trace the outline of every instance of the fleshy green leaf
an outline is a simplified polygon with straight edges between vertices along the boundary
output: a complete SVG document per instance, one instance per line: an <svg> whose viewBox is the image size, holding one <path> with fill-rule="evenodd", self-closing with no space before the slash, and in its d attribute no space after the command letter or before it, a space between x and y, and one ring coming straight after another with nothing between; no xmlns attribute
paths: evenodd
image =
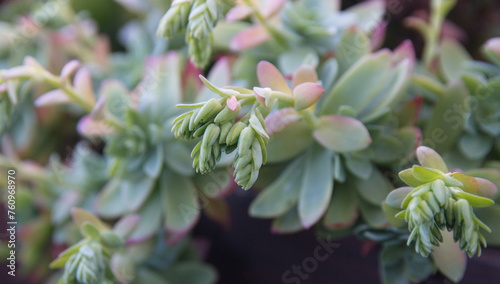
<svg viewBox="0 0 500 284"><path fill-rule="evenodd" d="M455 282L459 282L463 277L466 268L467 258L464 252L460 250L459 245L453 241L453 236L452 232L445 231L441 231L443 238L443 242L439 247L434 247L434 251L432 254L435 263L439 271L444 275L451 280Z"/></svg>
<svg viewBox="0 0 500 284"><path fill-rule="evenodd" d="M378 169L373 169L372 173L368 179L355 179L354 183L358 193L359 193L359 196L369 203L376 206L380 206L385 199L392 188L390 184Z"/></svg>
<svg viewBox="0 0 500 284"><path fill-rule="evenodd" d="M385 202L388 205L395 208L402 209L401 205L403 201L406 197L413 189L412 187L400 187L390 192L387 197Z"/></svg>
<svg viewBox="0 0 500 284"><path fill-rule="evenodd" d="M173 141L165 144L165 162L169 167L172 170L179 174L186 176L190 176L194 174L194 170L192 166L192 161L189 149L183 144L178 142Z"/></svg>
<svg viewBox="0 0 500 284"><path fill-rule="evenodd" d="M400 172L399 172L398 176L399 174L400 179L408 185L414 187L416 187L425 183L425 182L419 180L414 177L412 168L408 169L406 169Z"/></svg>
<svg viewBox="0 0 500 284"><path fill-rule="evenodd" d="M291 209L296 204L299 197L303 172L302 165L304 158L298 158L287 167L277 179L260 193L250 206L249 210L249 214L253 217L268 218L281 216Z"/></svg>
<svg viewBox="0 0 500 284"><path fill-rule="evenodd" d="M424 167L436 169L446 173L448 172L448 169L444 161L440 155L437 152L430 148L425 146L421 146L417 148L416 153L418 159L420 164Z"/></svg>
<svg viewBox="0 0 500 284"><path fill-rule="evenodd" d="M344 228L353 225L357 219L359 215L359 209L357 203L357 199L350 186L348 186L348 182L342 183L335 184L335 190L333 191L329 206L324 218L323 221L324 226L330 229Z"/></svg>
<svg viewBox="0 0 500 284"><path fill-rule="evenodd" d="M457 42L453 40L447 39L443 41L440 47L439 65L444 77L448 82L458 78L462 75L466 62L471 59L466 50Z"/></svg>
<svg viewBox="0 0 500 284"><path fill-rule="evenodd" d="M476 207L487 207L492 205L496 203L491 199L472 194L465 192L455 192L454 194L460 197L461 198L465 199L469 202L471 206Z"/></svg>
<svg viewBox="0 0 500 284"><path fill-rule="evenodd" d="M303 226L300 219L298 211L297 206L294 206L287 212L283 215L277 218L272 222L272 226L271 231L274 233L282 234L289 233L294 233L299 231L303 229Z"/></svg>
<svg viewBox="0 0 500 284"><path fill-rule="evenodd" d="M389 52L378 52L378 53L365 56L357 62L340 78L331 91L327 93L321 109L321 114L336 114L342 105L346 105L350 106L358 113L365 108L384 87L387 80L391 77L390 66L390 56ZM363 84L358 83L363 81Z"/></svg>
<svg viewBox="0 0 500 284"><path fill-rule="evenodd" d="M165 225L168 231L176 234L178 233L182 234L187 232L194 225L198 218L200 213L195 185L187 178L174 173L170 171L165 171L160 178L160 192L162 207L165 217Z"/></svg>
<svg viewBox="0 0 500 284"><path fill-rule="evenodd" d="M441 177L442 175L439 171L429 168L422 167L417 165L412 166L413 175L416 179L421 181L424 182L430 182Z"/></svg>
<svg viewBox="0 0 500 284"><path fill-rule="evenodd" d="M461 107L463 112L467 112L467 105L466 100L468 93L463 84L458 81L449 85L446 89L444 93L439 99L435 105L427 127L424 133L423 145L433 148L436 152L441 153L449 151L461 135L463 126L463 115L454 111L449 107L456 105Z"/></svg>
<svg viewBox="0 0 500 284"><path fill-rule="evenodd" d="M353 118L337 115L331 115L327 116L322 116L319 120L317 128L313 133L314 138L322 145L326 148L335 152L351 152L361 150L367 147L371 143L371 139L367 129L360 121Z"/></svg>
<svg viewBox="0 0 500 284"><path fill-rule="evenodd" d="M333 180L331 175L332 159L332 153L322 148L318 145L313 145L306 154L303 168L304 170L301 183L300 199L298 205L298 211L303 228L309 228L320 219L327 209L332 194L333 186Z"/></svg>
<svg viewBox="0 0 500 284"><path fill-rule="evenodd" d="M296 121L288 125L278 132L274 133L270 138L267 150L268 152L268 162L271 163L279 162L288 160L296 156L307 148L313 141L312 134L311 136L312 131L305 121Z"/></svg>

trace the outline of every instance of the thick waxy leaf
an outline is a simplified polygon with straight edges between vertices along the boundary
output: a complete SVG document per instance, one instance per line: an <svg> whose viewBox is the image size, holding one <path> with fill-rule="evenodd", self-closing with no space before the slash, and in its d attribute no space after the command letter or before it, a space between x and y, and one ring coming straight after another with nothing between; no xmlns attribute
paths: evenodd
<svg viewBox="0 0 500 284"><path fill-rule="evenodd" d="M104 112L107 114L112 115L118 119L123 120L125 117L125 111L129 106L131 104L131 100L129 92L124 85L120 81L111 79L102 82L99 92L100 97L96 107L100 107L101 101L105 102L104 103L104 110L100 112ZM104 116L102 113L94 113L95 107L93 111L93 117L98 118Z"/></svg>
<svg viewBox="0 0 500 284"><path fill-rule="evenodd" d="M478 191L479 187L479 185L477 181L474 177L458 172L456 173L452 173L451 176L461 182L463 185L461 188L466 191L474 194Z"/></svg>
<svg viewBox="0 0 500 284"><path fill-rule="evenodd" d="M351 152L361 150L367 147L371 143L371 139L367 129L360 121L349 117L337 115L331 115L327 116L322 116L319 120L317 128L313 133L314 138L322 145L326 148L335 152Z"/></svg>
<svg viewBox="0 0 500 284"><path fill-rule="evenodd" d="M44 94L37 98L34 103L35 106L40 107L69 103L72 101L71 100L63 91L59 89L55 89Z"/></svg>
<svg viewBox="0 0 500 284"><path fill-rule="evenodd" d="M361 213L361 217L366 221L369 226L376 228L381 228L386 227L389 223L388 219L384 213L381 207L381 203L379 206L372 205L372 204L365 201L361 198L358 198L360 211Z"/></svg>
<svg viewBox="0 0 500 284"><path fill-rule="evenodd" d="M250 16L253 10L252 7L244 5L236 5L228 11L225 17L226 22L231 22L240 20L244 19L249 16Z"/></svg>
<svg viewBox="0 0 500 284"><path fill-rule="evenodd" d="M459 147L463 155L470 159L474 160L483 159L491 150L493 146L493 139L485 135L477 134L464 134L459 141Z"/></svg>
<svg viewBox="0 0 500 284"><path fill-rule="evenodd" d="M261 192L257 198L251 203L249 210L249 214L254 217L269 218L281 216L291 209L296 204L300 194L303 171L302 165L305 159L301 158L298 158L287 167L275 181Z"/></svg>
<svg viewBox="0 0 500 284"><path fill-rule="evenodd" d="M164 150L163 145L159 145L154 148L154 150L149 153L149 156L143 166L143 169L146 174L147 175L152 178L156 178L159 175L163 165L164 157Z"/></svg>
<svg viewBox="0 0 500 284"><path fill-rule="evenodd" d="M359 112L359 119L364 122L368 122L380 117L390 108L394 107L399 102L401 97L405 95L411 75L413 63L408 59L404 59L395 67L391 71L391 76L385 84L385 85L363 110Z"/></svg>
<svg viewBox="0 0 500 284"><path fill-rule="evenodd" d="M275 91L279 91L285 93L290 94L292 93L290 89L282 75L278 69L272 64L266 61L260 61L257 67L257 75L260 83L262 87L266 87L270 88Z"/></svg>
<svg viewBox="0 0 500 284"><path fill-rule="evenodd" d="M368 179L372 173L372 172L374 168L371 162L368 158L361 156L352 156L345 159L345 165L351 174L352 174L361 179Z"/></svg>
<svg viewBox="0 0 500 284"><path fill-rule="evenodd" d="M419 180L414 177L412 168L408 169L406 169L400 172L399 172L398 176L399 174L400 179L408 185L414 187L416 187L425 183L424 181Z"/></svg>
<svg viewBox="0 0 500 284"><path fill-rule="evenodd" d="M253 26L245 29L234 36L230 43L230 49L235 51L239 51L255 47L265 42L271 38L271 36L268 32L265 27L261 25L256 25L258 26Z"/></svg>
<svg viewBox="0 0 500 284"><path fill-rule="evenodd" d="M299 47L288 50L280 54L278 58L278 67L285 75L292 74L302 66L306 65L309 66L317 66L319 59L316 51L312 47L299 46ZM311 81L316 82L317 81Z"/></svg>
<svg viewBox="0 0 500 284"><path fill-rule="evenodd" d="M357 219L359 215L359 209L357 203L357 199L352 187L351 188L352 183L347 182L345 183L341 183L335 184L335 189L332 194L332 197L323 221L324 226L330 229L344 228L353 225Z"/></svg>
<svg viewBox="0 0 500 284"><path fill-rule="evenodd" d="M305 65L301 65L294 73L293 77L292 86L294 88L299 85L303 83L310 82L316 83L318 80L318 76L315 70L312 66Z"/></svg>
<svg viewBox="0 0 500 284"><path fill-rule="evenodd" d="M80 68L76 73L74 79L74 85L80 97L92 105L96 104L95 103L95 99L92 84L92 80L90 72L87 68Z"/></svg>
<svg viewBox="0 0 500 284"><path fill-rule="evenodd" d="M465 199L469 202L471 206L476 207L487 207L492 205L496 203L491 199L472 194L465 192L455 192L457 193L453 193L461 198Z"/></svg>
<svg viewBox="0 0 500 284"><path fill-rule="evenodd" d="M444 275L451 280L455 282L459 282L463 277L466 268L467 258L464 252L460 250L459 245L453 241L453 233L446 231L441 231L443 238L443 242L439 247L434 247L434 251L432 254L435 263L439 271Z"/></svg>
<svg viewBox="0 0 500 284"><path fill-rule="evenodd" d="M303 168L304 170L301 185L300 200L299 198L298 211L303 228L309 228L320 219L327 209L333 188L333 179L331 175L332 161L332 153L318 145L313 145L306 154Z"/></svg>
<svg viewBox="0 0 500 284"><path fill-rule="evenodd" d="M313 142L312 131L305 121L295 121L288 124L278 131L273 134L270 139L267 150L268 154L268 162L271 163L285 161L290 159L302 152ZM266 120L266 126L268 123L267 118Z"/></svg>
<svg viewBox="0 0 500 284"><path fill-rule="evenodd" d="M83 209L79 208L71 208L71 214L74 222L79 228L84 222L88 222L93 225L99 230L109 230L110 228L108 225L104 224L101 220L91 213Z"/></svg>
<svg viewBox="0 0 500 284"><path fill-rule="evenodd" d="M164 171L160 178L160 192L162 207L165 217L165 226L168 231L174 234L187 234L198 219L200 212L195 185L187 178L174 173L170 171Z"/></svg>
<svg viewBox="0 0 500 284"><path fill-rule="evenodd" d="M293 95L295 99L295 103L294 106L295 110L301 110L309 107L316 103L320 99L323 94L325 90L322 86L316 83L307 82L299 85L293 89Z"/></svg>
<svg viewBox="0 0 500 284"><path fill-rule="evenodd" d="M127 204L128 200L126 200L124 195L121 194L121 181L115 178L110 180L101 191L98 196L96 200L96 210L99 215L105 218L117 218L129 209L123 205Z"/></svg>
<svg viewBox="0 0 500 284"><path fill-rule="evenodd" d="M466 50L457 42L453 40L445 39L440 47L440 53L439 60L440 68L442 72L445 79L449 82L455 79L460 78L464 69L464 65L471 59Z"/></svg>
<svg viewBox="0 0 500 284"><path fill-rule="evenodd" d="M146 176L138 176L130 177L130 180L122 180L120 187L120 199L123 200L122 206L126 205L129 212L135 212L145 201L153 190L154 186L155 180Z"/></svg>
<svg viewBox="0 0 500 284"><path fill-rule="evenodd" d="M387 197L385 201L387 205L388 205L395 208L402 209L401 205L403 201L406 197L413 189L412 187L400 187L390 192Z"/></svg>
<svg viewBox="0 0 500 284"><path fill-rule="evenodd" d="M192 161L190 151L185 145L181 143L176 141L172 141L165 144L165 162L170 169L181 175L190 176L194 174L194 170L192 166Z"/></svg>
<svg viewBox="0 0 500 284"><path fill-rule="evenodd" d="M455 143L462 133L463 123L463 116L452 109L450 106L460 106L463 112L467 111L467 106L466 99L468 95L466 88L458 81L446 88L445 92L439 99L435 105L428 125L423 135L424 139L423 144L432 148L439 153L447 152Z"/></svg>
<svg viewBox="0 0 500 284"><path fill-rule="evenodd" d="M340 42L336 56L339 64L339 70L340 74L342 74L361 58L369 53L371 48L370 44L370 40L367 34L363 31L357 26L352 26L346 30Z"/></svg>
<svg viewBox="0 0 500 284"><path fill-rule="evenodd" d="M162 207L160 195L156 190L150 197L137 213L143 221L139 222L139 224L132 232L127 240L127 243L140 243L145 241L153 235L161 226L161 219Z"/></svg>
<svg viewBox="0 0 500 284"><path fill-rule="evenodd" d="M83 240L78 243L65 250L61 253L58 255L57 259L56 259L49 264L49 267L52 269L62 268L70 257L74 254L78 252L81 246L83 246L87 241L88 240Z"/></svg>
<svg viewBox="0 0 500 284"><path fill-rule="evenodd" d="M385 86L386 83L392 75L390 63L390 53L385 51L374 54L365 56L353 65L337 82L331 92L326 94L324 102L322 103L321 114L336 114L342 105L346 105L350 106L358 113L366 107Z"/></svg>
<svg viewBox="0 0 500 284"><path fill-rule="evenodd" d="M440 155L437 152L430 148L425 146L421 146L417 148L416 153L419 163L424 167L436 169L446 173L448 172L448 169L444 161Z"/></svg>
<svg viewBox="0 0 500 284"><path fill-rule="evenodd" d="M390 184L378 169L373 169L372 173L368 179L355 179L354 184L360 197L364 199L367 202L376 206L380 206L381 204L386 198L392 187Z"/></svg>
<svg viewBox="0 0 500 284"><path fill-rule="evenodd" d="M478 183L478 191L476 192L471 192L471 193L486 197L493 199L498 196L499 191L498 190L498 186L494 183L486 179L480 178L475 178Z"/></svg>
<svg viewBox="0 0 500 284"><path fill-rule="evenodd" d="M271 232L279 234L294 233L299 231L303 229L303 226L300 219L297 207L293 206L288 212L276 219L272 223Z"/></svg>
<svg viewBox="0 0 500 284"><path fill-rule="evenodd" d="M137 214L130 214L128 215L127 215L122 218L114 225L113 230L117 235L123 237L121 238L125 238L130 235L133 231L139 224L140 220L140 216Z"/></svg>
<svg viewBox="0 0 500 284"><path fill-rule="evenodd" d="M441 177L442 175L441 173L436 170L434 170L430 168L426 168L416 165L415 164L412 168L413 174L414 177L418 180L425 182L430 182Z"/></svg>

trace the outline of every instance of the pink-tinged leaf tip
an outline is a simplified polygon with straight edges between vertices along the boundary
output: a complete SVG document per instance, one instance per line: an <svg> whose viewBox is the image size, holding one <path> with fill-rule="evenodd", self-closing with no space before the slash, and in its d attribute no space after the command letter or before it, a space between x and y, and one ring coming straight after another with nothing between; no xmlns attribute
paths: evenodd
<svg viewBox="0 0 500 284"><path fill-rule="evenodd" d="M48 92L40 96L34 101L34 105L37 107L51 106L54 105L70 103L72 101L71 100L63 91L59 89L55 89Z"/></svg>
<svg viewBox="0 0 500 284"><path fill-rule="evenodd" d="M385 20L383 21L382 21L376 26L371 38L371 46L372 50L376 50L380 48L382 45L385 39L388 22Z"/></svg>
<svg viewBox="0 0 500 284"><path fill-rule="evenodd" d="M320 84L310 82L306 82L299 85L293 90L293 95L295 99L295 103L294 108L297 110L301 110L309 107L315 104L321 97L324 94L325 90Z"/></svg>
<svg viewBox="0 0 500 284"><path fill-rule="evenodd" d="M270 35L264 27L260 25L254 26L246 29L236 34L232 39L230 43L230 49L234 51L239 51L249 49L253 47L257 46L263 43L269 39Z"/></svg>
<svg viewBox="0 0 500 284"><path fill-rule="evenodd" d="M303 83L310 82L316 83L318 81L318 77L316 72L314 68L312 66L306 65L301 65L295 72L293 76L292 83L292 87L294 88L299 85Z"/></svg>
<svg viewBox="0 0 500 284"><path fill-rule="evenodd" d="M279 70L272 64L266 61L260 61L257 67L257 74L259 82L261 86L270 88L275 91L278 91L292 95L292 93L284 78Z"/></svg>
<svg viewBox="0 0 500 284"><path fill-rule="evenodd" d="M88 69L86 68L80 68L76 73L74 79L74 85L80 96L93 105L95 104L95 101L93 89L91 75Z"/></svg>
<svg viewBox="0 0 500 284"><path fill-rule="evenodd" d="M61 71L60 77L62 81L64 81L69 80L69 79L77 70L80 66L80 62L77 60L72 60L67 63L64 66Z"/></svg>
<svg viewBox="0 0 500 284"><path fill-rule="evenodd" d="M264 17L264 18L268 18L274 15L280 11L287 1L288 0L270 0L266 1L261 10Z"/></svg>
<svg viewBox="0 0 500 284"><path fill-rule="evenodd" d="M228 22L232 22L245 19L246 18L250 16L253 11L253 8L249 6L243 5L236 5L236 6L229 10L227 14L226 15L225 20Z"/></svg>

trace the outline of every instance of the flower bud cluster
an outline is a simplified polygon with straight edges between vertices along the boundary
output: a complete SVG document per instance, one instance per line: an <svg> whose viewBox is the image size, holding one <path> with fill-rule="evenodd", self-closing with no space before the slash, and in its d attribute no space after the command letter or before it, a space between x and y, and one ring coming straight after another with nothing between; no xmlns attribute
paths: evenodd
<svg viewBox="0 0 500 284"><path fill-rule="evenodd" d="M202 67L207 65L211 55L212 50L211 46L212 38L211 34L220 17L220 9L216 0L174 0L170 8L161 20L157 33L165 37L169 38L182 31L187 27L186 40L189 47L189 54L192 60L197 66Z"/></svg>
<svg viewBox="0 0 500 284"><path fill-rule="evenodd" d="M234 165L234 173L236 182L246 189L250 188L257 179L260 167L267 161L267 145L269 137L265 129L264 118L256 103L249 113L237 121L237 116L241 108L235 97L231 96L217 99L212 99L204 103L191 105L195 109L181 115L174 120L172 130L177 138L190 139L203 137L192 150L193 166L197 172L204 174L214 169L224 151L227 155L237 149Z"/></svg>
<svg viewBox="0 0 500 284"><path fill-rule="evenodd" d="M453 231L454 240L459 241L460 247L465 252L471 257L476 254L480 255L481 251L481 244L486 247L486 241L480 231L480 227L490 232L492 231L482 222L476 217L468 200L460 197L457 194L465 191L457 187L447 185L442 179L437 179L431 182L423 184L413 189L406 197L403 201L402 206L405 210L397 214L401 217L404 216L411 234L408 240L408 245L415 239L415 250L426 258L432 251L434 246L438 246L443 240L441 230Z"/></svg>

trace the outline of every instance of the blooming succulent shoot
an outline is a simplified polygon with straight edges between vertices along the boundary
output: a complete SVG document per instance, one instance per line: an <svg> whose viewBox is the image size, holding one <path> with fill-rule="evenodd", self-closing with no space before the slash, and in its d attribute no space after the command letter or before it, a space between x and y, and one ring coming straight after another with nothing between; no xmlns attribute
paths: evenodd
<svg viewBox="0 0 500 284"><path fill-rule="evenodd" d="M220 96L201 103L182 105L178 107L191 108L195 109L178 116L174 121L172 130L178 138L188 139L201 138L192 151L193 165L197 172L204 174L214 169L221 157L222 152L229 154L236 150L236 154L233 165L234 169L235 181L245 189L250 188L258 178L259 170L267 160L267 145L270 137L266 129L265 119L277 103L282 103L299 111L311 112L306 110L317 102L325 90L318 83L314 70L304 67L304 74L296 76L292 93L281 73L271 63L263 61L258 65L258 78L263 87L256 87L252 90L238 87L216 87L203 76L199 76L206 87ZM240 116L243 106L250 106L250 109Z"/></svg>
<svg viewBox="0 0 500 284"><path fill-rule="evenodd" d="M475 178L460 172L449 172L447 167L442 158L433 150L424 146L417 148L417 158L422 166L415 165L411 168L400 172L399 176L409 187L398 188L389 194L386 201L389 206L402 209L396 216L405 220L408 224L408 228L411 233L408 239L408 245L415 240L415 250L423 256L427 256L443 241L442 230L453 231L453 238L470 257L481 253L481 246L486 247L486 241L480 230L481 228L491 233L491 229L475 216L473 207L485 207L493 205L494 201L490 199L497 191L496 185L489 181L481 178Z"/></svg>

